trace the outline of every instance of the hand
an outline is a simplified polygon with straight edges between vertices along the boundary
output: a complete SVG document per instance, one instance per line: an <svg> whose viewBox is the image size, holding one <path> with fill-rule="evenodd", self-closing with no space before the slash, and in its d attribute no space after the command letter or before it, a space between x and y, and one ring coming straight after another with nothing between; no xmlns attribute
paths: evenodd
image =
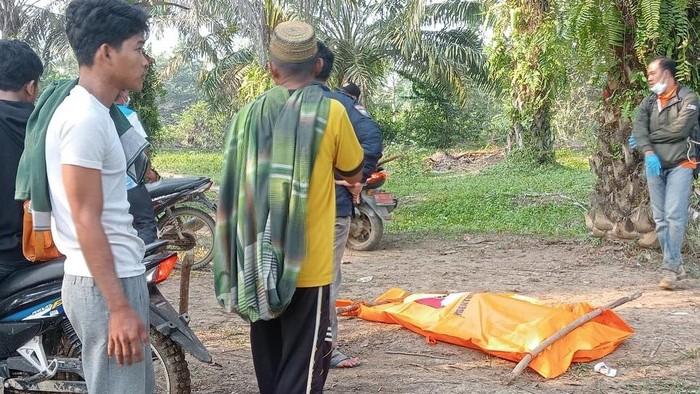
<svg viewBox="0 0 700 394"><path fill-rule="evenodd" d="M661 176L661 165L659 157L655 153L651 152L645 154L645 163L647 176Z"/></svg>
<svg viewBox="0 0 700 394"><path fill-rule="evenodd" d="M352 187L352 184L344 180L335 180L335 184L340 186L351 187Z"/></svg>
<svg viewBox="0 0 700 394"><path fill-rule="evenodd" d="M149 183L155 182L161 179L161 178L158 172L153 169L149 167L146 172L145 176L148 184Z"/></svg>
<svg viewBox="0 0 700 394"><path fill-rule="evenodd" d="M629 138L629 145L631 149L635 149L637 148L636 139L633 134Z"/></svg>
<svg viewBox="0 0 700 394"><path fill-rule="evenodd" d="M134 309L129 306L110 313L108 337L108 357L114 356L119 365L129 365L143 361L143 347L149 343L149 335L143 322Z"/></svg>
<svg viewBox="0 0 700 394"><path fill-rule="evenodd" d="M353 203L358 204L360 203L360 194L362 190L363 186L363 184L359 182L353 185L347 186L346 187L350 192L352 196L353 202Z"/></svg>

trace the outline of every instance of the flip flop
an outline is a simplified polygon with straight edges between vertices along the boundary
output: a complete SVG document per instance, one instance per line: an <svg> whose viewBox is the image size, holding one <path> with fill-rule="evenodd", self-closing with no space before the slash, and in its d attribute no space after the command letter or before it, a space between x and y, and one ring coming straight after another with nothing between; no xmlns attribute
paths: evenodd
<svg viewBox="0 0 700 394"><path fill-rule="evenodd" d="M344 354L337 349L333 349L330 364L330 368L353 368L359 365L359 361L357 365L339 365L342 363L349 360L351 360L354 358Z"/></svg>

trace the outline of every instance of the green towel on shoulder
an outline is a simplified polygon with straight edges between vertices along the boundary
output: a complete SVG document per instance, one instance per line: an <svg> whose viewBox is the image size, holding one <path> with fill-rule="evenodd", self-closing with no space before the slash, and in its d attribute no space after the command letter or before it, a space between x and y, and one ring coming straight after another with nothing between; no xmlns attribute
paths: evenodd
<svg viewBox="0 0 700 394"><path fill-rule="evenodd" d="M16 181L15 200L31 200L31 206L34 230L50 230L50 218L51 206L45 158L46 140L46 133L50 122L57 108L70 93L77 84L79 80L63 80L54 82L47 87L41 95L28 121L25 139L25 148L20 160ZM142 180L145 174L148 159L143 151L148 146L148 142L132 127L128 120L114 104L110 109L110 115L114 122L121 141L127 161L127 171L132 178Z"/></svg>
<svg viewBox="0 0 700 394"><path fill-rule="evenodd" d="M315 159L328 119L330 104L320 87L313 85L291 93L283 87L275 87L241 110L233 120L227 139L224 170L219 195L214 269L215 291L220 304L251 322L273 319L281 315L289 304L296 289L298 275L306 255L306 227L308 189Z"/></svg>

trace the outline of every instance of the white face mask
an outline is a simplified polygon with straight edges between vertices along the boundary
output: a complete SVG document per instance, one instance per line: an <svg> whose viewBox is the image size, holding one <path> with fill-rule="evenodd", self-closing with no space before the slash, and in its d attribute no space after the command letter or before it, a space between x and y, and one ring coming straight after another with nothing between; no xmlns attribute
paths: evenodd
<svg viewBox="0 0 700 394"><path fill-rule="evenodd" d="M663 78L662 80L653 85L650 89L655 94L659 95L666 91L668 84L667 82L663 82L664 80Z"/></svg>

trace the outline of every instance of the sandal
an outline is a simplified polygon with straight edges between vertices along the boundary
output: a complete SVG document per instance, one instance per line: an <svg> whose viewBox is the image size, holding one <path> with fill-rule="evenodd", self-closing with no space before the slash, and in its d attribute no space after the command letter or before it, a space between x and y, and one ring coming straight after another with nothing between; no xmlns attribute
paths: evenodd
<svg viewBox="0 0 700 394"><path fill-rule="evenodd" d="M336 348L332 352L330 364L330 368L353 368L361 364L360 363L358 358L345 355Z"/></svg>

